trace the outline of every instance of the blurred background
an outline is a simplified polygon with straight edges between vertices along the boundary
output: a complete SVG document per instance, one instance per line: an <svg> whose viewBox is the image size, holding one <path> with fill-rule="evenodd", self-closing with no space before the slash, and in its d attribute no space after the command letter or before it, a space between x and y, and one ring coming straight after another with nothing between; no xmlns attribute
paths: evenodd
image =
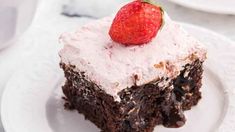
<svg viewBox="0 0 235 132"><path fill-rule="evenodd" d="M35 51L40 48L40 43L57 44L57 38L61 32L72 30L90 21L114 14L123 4L132 1L130 0L0 0L0 98L4 88L8 80L14 73L18 69L25 63L29 63L32 56L36 56ZM232 40L235 40L235 0L160 0L156 0L162 6L172 19L180 22L193 24L199 26L209 29L223 35ZM50 32L47 37L55 38L49 42L43 41L43 37L40 35L45 32ZM4 132L2 127L0 124L0 132Z"/></svg>

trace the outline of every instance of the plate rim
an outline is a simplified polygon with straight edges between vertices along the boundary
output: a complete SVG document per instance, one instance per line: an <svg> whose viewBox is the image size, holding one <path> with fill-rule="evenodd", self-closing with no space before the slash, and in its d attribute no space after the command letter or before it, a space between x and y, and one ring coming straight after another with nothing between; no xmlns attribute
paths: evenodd
<svg viewBox="0 0 235 132"><path fill-rule="evenodd" d="M8 94L9 89L8 87L10 86L12 81L11 81L13 77L17 75L17 73L21 71L21 69L19 69L10 77L5 86L2 94L1 107L1 120L3 127L6 132L15 132L10 130L12 130L12 129L8 124L8 119L6 115L7 115L5 111L8 111L6 110L5 109L6 103L6 99L5 101L7 94L8 96L7 92ZM209 29L192 24L188 23L181 22L177 22L183 26L189 27L193 29L197 29L210 34L219 38L224 41L225 41L230 45L235 45L232 43L235 43L235 42L225 36L215 32ZM226 82L225 84L224 84L227 89L228 87L227 83ZM229 108L229 103L231 102L229 98L228 100L228 106ZM218 130L220 130L220 126L219 125ZM223 124L224 123L221 123L221 127ZM227 95L230 96L232 95Z"/></svg>
<svg viewBox="0 0 235 132"><path fill-rule="evenodd" d="M235 10L227 10L223 8L218 8L208 7L206 8L202 6L199 6L192 4L189 2L178 0L168 0L171 1L173 3L189 8L197 10L206 12L210 13L214 13L224 15L235 15Z"/></svg>

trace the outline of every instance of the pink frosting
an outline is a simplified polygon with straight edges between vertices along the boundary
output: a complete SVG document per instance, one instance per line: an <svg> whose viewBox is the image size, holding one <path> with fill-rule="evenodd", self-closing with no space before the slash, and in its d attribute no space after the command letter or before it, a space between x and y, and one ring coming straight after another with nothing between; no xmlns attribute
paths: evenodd
<svg viewBox="0 0 235 132"><path fill-rule="evenodd" d="M203 62L206 57L206 51L201 43L184 31L180 25L174 22L165 14L165 23L157 35L150 43L143 45L126 47L111 40L108 32L113 18L110 17L95 21L82 27L74 33L65 33L60 38L60 42L64 44L64 48L60 52L61 59L63 63L76 66L75 71L84 71L87 79L99 85L107 93L113 96L116 101L120 100L117 94L124 89L136 85L140 86L163 77L173 78L177 76L185 64L190 63L195 59L199 59Z"/></svg>

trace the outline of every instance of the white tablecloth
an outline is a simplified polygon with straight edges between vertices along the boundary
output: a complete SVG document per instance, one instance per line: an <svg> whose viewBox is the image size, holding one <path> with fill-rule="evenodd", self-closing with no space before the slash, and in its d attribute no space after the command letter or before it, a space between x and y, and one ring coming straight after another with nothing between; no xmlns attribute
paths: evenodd
<svg viewBox="0 0 235 132"><path fill-rule="evenodd" d="M35 54L35 52L40 45L37 43L33 43L34 41L30 40L31 35L35 37L36 29L42 27L49 30L53 30L55 23L59 27L58 20L58 15L60 17L59 20L63 21L63 17L60 16L61 9L61 0L42 0L39 5L35 18L32 24L26 32L22 36L22 37L17 40L14 40L15 44L3 50L0 50L0 98L7 82L12 75L17 70L21 68L22 64L29 63L31 59L36 56L41 54ZM165 0L158 0L163 6L170 16L175 20L187 23L190 23L208 28L214 31L222 34L235 41L235 16L229 15L221 15L208 13L194 10L176 5L169 2ZM86 18L72 18L71 21L67 21L67 25L71 26L66 27L66 26L61 27L60 31L71 30L77 26L70 24L77 20L77 24L80 25L86 23L92 19ZM3 132L3 129L0 123L0 132Z"/></svg>

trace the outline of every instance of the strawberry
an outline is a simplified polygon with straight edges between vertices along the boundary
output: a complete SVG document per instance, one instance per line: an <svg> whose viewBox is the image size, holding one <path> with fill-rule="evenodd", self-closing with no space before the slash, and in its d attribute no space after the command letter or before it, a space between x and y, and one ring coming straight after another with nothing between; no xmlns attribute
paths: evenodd
<svg viewBox="0 0 235 132"><path fill-rule="evenodd" d="M109 32L110 37L115 41L119 43L123 44L127 46L132 45L138 45L145 44L151 41L156 35L158 31L161 27L163 20L162 21L163 13L161 7L156 5L151 2L151 0L136 0L126 5L119 10L114 19L110 29Z"/></svg>

